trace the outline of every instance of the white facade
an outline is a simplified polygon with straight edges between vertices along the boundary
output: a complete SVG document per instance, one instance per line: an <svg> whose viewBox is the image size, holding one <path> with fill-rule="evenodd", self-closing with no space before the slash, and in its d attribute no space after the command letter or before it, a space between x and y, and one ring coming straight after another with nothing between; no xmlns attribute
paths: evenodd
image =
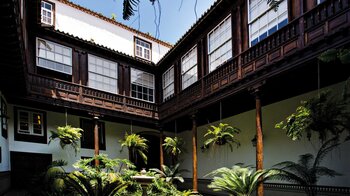
<svg viewBox="0 0 350 196"><path fill-rule="evenodd" d="M0 137L1 157L0 168L0 172L7 171L11 170L10 169L9 162L9 148L8 137L7 139L3 137L1 133L2 133L2 130L3 124L1 116L5 114L2 114L1 110L0 110ZM2 104L6 104L6 100L4 96L2 94L0 90L0 109L2 109L1 108ZM9 130L6 131L9 133Z"/></svg>
<svg viewBox="0 0 350 196"><path fill-rule="evenodd" d="M76 155L73 148L66 146L64 150L60 147L58 138L49 144L37 143L20 141L16 141L14 134L15 130L14 125L14 107L18 107L30 110L32 109L36 110L37 109L19 105L9 105L8 110L12 120L9 122L8 149L2 149L7 153L12 151L21 152L35 153L52 154L52 161L61 159L67 161L68 163L65 169L68 173L73 170L72 164L73 164L82 157L94 157L94 149L87 149L81 148ZM105 130L106 150L100 150L100 154L108 154L108 157L115 158L128 159L128 151L125 147L121 153L121 146L119 141L124 138L125 132L127 130L129 134L131 129L130 125L100 120L105 123ZM48 142L51 135L50 130L56 130L57 126L64 126L66 122L65 113L60 113L48 111L42 111L46 112L47 132L47 140ZM67 123L75 127L80 127L80 117L78 116L67 114ZM141 132L155 132L155 130L143 127L133 126L132 128L134 133ZM10 159L5 160L3 159L3 163L5 166L6 171L10 170Z"/></svg>
<svg viewBox="0 0 350 196"><path fill-rule="evenodd" d="M147 36L143 36L142 33L138 33L127 29L120 26L104 20L95 16L66 4L55 0L48 1L55 4L55 16L54 23L55 29L63 32L68 33L88 41L92 41L95 43L126 54L134 57L136 53L134 45L134 38L137 37L150 43L152 48L151 55L151 62L157 63L167 52L170 48L166 45L148 38Z"/></svg>
<svg viewBox="0 0 350 196"><path fill-rule="evenodd" d="M293 113L302 100L306 100L313 96L317 95L317 91L304 94L262 107L262 120L264 136L264 168L271 168L273 165L283 161L293 161L297 162L301 154L311 153L315 155L320 146L316 133L313 133L311 142L308 141L305 135L300 141L293 141L287 137L284 130L274 128L275 124L283 120L292 113ZM243 163L246 165L255 165L255 157L256 153L251 141L255 135L255 110L250 110L226 119L223 119L222 122L235 126L241 129L241 133L237 135L237 139L241 142L240 148L234 148L232 153L227 145L202 152L200 148L203 144L204 140L204 135L208 129L209 125L202 126L198 127L198 142L197 146L198 160L198 179L212 177L203 177L212 171L221 167L231 167L237 163ZM337 176L333 178L325 177L320 178L319 185L350 187L350 170L349 166L350 162L350 158L348 155L348 150L350 147L350 141L343 143L327 155L321 164L342 174L342 176ZM180 133L179 136L185 140L188 153L183 154L180 160L184 160L181 167L191 171L183 174L184 177L192 178L192 144L191 137L192 133L190 130L185 132ZM340 83L329 87L333 93L340 95L344 83ZM217 126L218 122L211 123Z"/></svg>

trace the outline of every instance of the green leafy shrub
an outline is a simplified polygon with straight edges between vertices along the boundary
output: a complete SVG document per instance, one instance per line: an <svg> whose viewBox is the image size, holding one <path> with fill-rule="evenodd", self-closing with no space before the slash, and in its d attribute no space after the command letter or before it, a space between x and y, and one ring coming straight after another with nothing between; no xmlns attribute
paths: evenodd
<svg viewBox="0 0 350 196"><path fill-rule="evenodd" d="M217 145L223 145L228 144L232 152L233 150L233 144L236 144L238 148L240 146L240 142L235 138L235 135L241 133L240 129L231 126L227 124L220 123L218 127L212 125L211 128L209 128L204 136L204 137L208 137L204 142L204 148L208 148L211 144L212 146Z"/></svg>
<svg viewBox="0 0 350 196"><path fill-rule="evenodd" d="M124 147L127 147L129 152L129 160L134 163L138 162L137 161L137 155L141 156L142 160L147 164L147 157L145 153L149 152L148 151L148 147L147 143L148 141L144 138L137 134L131 134L125 133L125 135L124 139L120 141L122 149L120 150L122 151Z"/></svg>
<svg viewBox="0 0 350 196"><path fill-rule="evenodd" d="M66 145L70 145L74 148L76 153L79 149L78 141L79 141L82 135L83 130L80 128L76 128L69 125L67 125L62 127L60 126L57 127L57 131L50 131L51 133L51 135L49 139L49 144L54 140L58 138L60 141L60 146L64 149Z"/></svg>

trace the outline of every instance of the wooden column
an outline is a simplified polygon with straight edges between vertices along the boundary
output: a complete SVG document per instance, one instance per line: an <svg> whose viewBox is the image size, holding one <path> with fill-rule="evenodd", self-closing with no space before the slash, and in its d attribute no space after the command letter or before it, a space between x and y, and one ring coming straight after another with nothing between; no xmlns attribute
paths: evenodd
<svg viewBox="0 0 350 196"><path fill-rule="evenodd" d="M160 170L162 170L162 165L164 165L164 161L163 146L163 131L162 127L159 128L160 132L160 139L159 137L160 143L159 142L160 148Z"/></svg>
<svg viewBox="0 0 350 196"><path fill-rule="evenodd" d="M256 149L256 169L259 170L263 169L263 136L262 123L261 108L261 104L260 93L258 89L256 89L254 93L255 97L256 107L256 136L257 140ZM264 194L263 183L259 183L257 191L257 196L263 196Z"/></svg>
<svg viewBox="0 0 350 196"><path fill-rule="evenodd" d="M99 118L96 116L94 116L94 151L95 149L94 154L95 156L99 155L99 138L98 123ZM99 164L99 160L95 159L95 166L98 166Z"/></svg>
<svg viewBox="0 0 350 196"><path fill-rule="evenodd" d="M198 185L197 168L197 131L196 116L194 115L191 116L192 120L192 150L193 168L193 190L194 192L198 192Z"/></svg>

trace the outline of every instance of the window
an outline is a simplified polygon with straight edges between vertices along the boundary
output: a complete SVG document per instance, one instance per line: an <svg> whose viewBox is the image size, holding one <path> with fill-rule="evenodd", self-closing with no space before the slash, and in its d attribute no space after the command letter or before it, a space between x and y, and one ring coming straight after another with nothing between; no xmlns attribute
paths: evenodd
<svg viewBox="0 0 350 196"><path fill-rule="evenodd" d="M89 87L113 93L118 93L118 76L117 72L118 68L118 64L114 62L103 59L89 54L88 57L88 85Z"/></svg>
<svg viewBox="0 0 350 196"><path fill-rule="evenodd" d="M84 119L80 119L81 127L84 130L82 134L81 141L81 148L94 149L94 130L95 124L94 120ZM99 149L102 150L106 150L105 133L105 126L103 122L98 122L99 142Z"/></svg>
<svg viewBox="0 0 350 196"><path fill-rule="evenodd" d="M151 61L151 43L148 42L141 39L135 37L135 55L138 57Z"/></svg>
<svg viewBox="0 0 350 196"><path fill-rule="evenodd" d="M214 70L223 63L229 59L232 58L232 39L231 20L231 16L229 16L216 27L208 34L208 48L209 66L209 70L210 72Z"/></svg>
<svg viewBox="0 0 350 196"><path fill-rule="evenodd" d="M54 17L54 10L53 6L54 6L53 4L45 1L41 1L41 21L43 24L52 25L50 26L54 25L53 19Z"/></svg>
<svg viewBox="0 0 350 196"><path fill-rule="evenodd" d="M71 75L72 73L72 49L40 38L37 38L37 66L40 67L48 69L67 74Z"/></svg>
<svg viewBox="0 0 350 196"><path fill-rule="evenodd" d="M323 3L325 0L317 0L317 4Z"/></svg>
<svg viewBox="0 0 350 196"><path fill-rule="evenodd" d="M9 137L8 136L8 117L7 108L7 104L4 98L0 96L0 120L2 136L5 138Z"/></svg>
<svg viewBox="0 0 350 196"><path fill-rule="evenodd" d="M131 96L135 98L151 102L154 102L154 76L155 75L145 72L132 68L131 69Z"/></svg>
<svg viewBox="0 0 350 196"><path fill-rule="evenodd" d="M34 142L43 143L47 143L46 132L46 113L39 111L25 109L19 108L15 108L16 119L15 124L15 140L22 141Z"/></svg>
<svg viewBox="0 0 350 196"><path fill-rule="evenodd" d="M197 46L195 46L182 57L181 62L181 67L182 85L182 89L184 89L191 85L192 84L197 81Z"/></svg>
<svg viewBox="0 0 350 196"><path fill-rule="evenodd" d="M162 82L163 90L163 100L166 100L171 97L174 93L174 66L172 66L164 73L162 79L163 77L163 84Z"/></svg>
<svg viewBox="0 0 350 196"><path fill-rule="evenodd" d="M288 21L287 0L282 0L279 6L277 11L271 9L265 0L248 0L249 4L249 12L248 16L249 20L249 31L250 45L252 46L256 44L279 29L286 25Z"/></svg>

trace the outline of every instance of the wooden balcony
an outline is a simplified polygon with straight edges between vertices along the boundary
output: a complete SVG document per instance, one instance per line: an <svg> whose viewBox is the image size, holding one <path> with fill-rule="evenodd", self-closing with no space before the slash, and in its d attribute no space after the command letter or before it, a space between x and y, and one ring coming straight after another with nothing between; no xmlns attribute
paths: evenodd
<svg viewBox="0 0 350 196"><path fill-rule="evenodd" d="M350 23L349 0L330 0L321 4L304 14L257 44L229 60L218 68L202 78L192 85L179 93L169 100L161 104L159 110L160 119L169 119L173 116L179 113L187 114L191 110L195 111L227 96L230 96L239 91L247 89L258 82L270 77L289 70L297 66L302 66L303 62L311 59L315 59L320 53L329 48L340 47L349 44L350 40L345 33L349 31ZM316 47L322 43L326 43L327 47ZM286 62L289 57L294 57L292 61Z"/></svg>
<svg viewBox="0 0 350 196"><path fill-rule="evenodd" d="M29 74L28 77L28 88L29 94L28 98L33 100L40 99L41 102L47 102L51 104L63 105L63 103L67 103L69 105L74 105L71 103L75 103L77 109L90 108L85 106L91 106L94 108L98 108L99 113L105 114L109 114L111 111L118 112L122 115L129 114L141 117L146 117L146 119L158 120L158 108L156 104L147 102L116 94L109 93L84 86L39 75Z"/></svg>

